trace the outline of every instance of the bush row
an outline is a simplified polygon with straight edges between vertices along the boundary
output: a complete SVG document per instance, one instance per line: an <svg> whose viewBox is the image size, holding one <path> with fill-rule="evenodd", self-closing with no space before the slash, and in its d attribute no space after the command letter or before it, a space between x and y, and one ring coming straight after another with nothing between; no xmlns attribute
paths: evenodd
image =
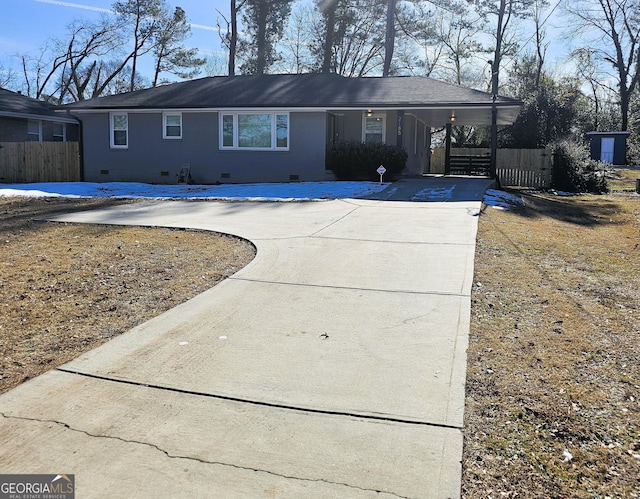
<svg viewBox="0 0 640 499"><path fill-rule="evenodd" d="M380 144L367 144L359 142L341 142L328 146L326 154L326 168L332 171L338 180L379 180L378 168L382 165L387 171L384 178L385 181L391 181L405 168L408 156L405 150L396 147Z"/></svg>

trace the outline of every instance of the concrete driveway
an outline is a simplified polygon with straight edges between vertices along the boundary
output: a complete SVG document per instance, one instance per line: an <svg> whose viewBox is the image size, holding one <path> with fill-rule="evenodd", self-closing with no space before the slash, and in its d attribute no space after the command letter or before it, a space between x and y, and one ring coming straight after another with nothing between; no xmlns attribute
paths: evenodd
<svg viewBox="0 0 640 499"><path fill-rule="evenodd" d="M375 199L284 203L151 202L63 216L55 219L74 222L199 228L240 235L257 245L256 260L223 283L67 364L0 396L0 469L4 473L67 473L76 475L77 497L417 497L438 498L459 497L460 489L465 370L476 230L482 195L491 182L477 179L429 179L399 182ZM426 200L430 188L435 202L391 201L397 198ZM443 188L453 194L441 203Z"/></svg>

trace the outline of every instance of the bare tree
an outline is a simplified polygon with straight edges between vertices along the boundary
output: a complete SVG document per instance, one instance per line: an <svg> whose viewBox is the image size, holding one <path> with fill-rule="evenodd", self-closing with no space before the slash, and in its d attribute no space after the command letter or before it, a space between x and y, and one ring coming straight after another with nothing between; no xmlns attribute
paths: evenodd
<svg viewBox="0 0 640 499"><path fill-rule="evenodd" d="M469 85L475 87L480 85L482 71L477 68L477 59L482 55L486 54L486 50L478 40L481 33L481 17L461 4L447 11L439 28L439 38L444 46L445 62L441 71L443 75L453 73L452 77L444 77L448 80L452 80L459 85Z"/></svg>
<svg viewBox="0 0 640 499"><path fill-rule="evenodd" d="M311 42L313 39L319 18L317 11L309 4L296 4L291 13L288 24L283 35L283 38L279 45L280 52L282 57L281 60L275 63L274 68L277 72L290 73L304 73L312 71L314 64L313 55L311 49Z"/></svg>
<svg viewBox="0 0 640 499"><path fill-rule="evenodd" d="M230 10L228 19L219 9L217 11L225 22L227 27L223 31L218 18L218 32L222 43L228 50L228 75L231 76L235 75L238 40L239 40L238 25L238 15L246 3L246 0L230 0Z"/></svg>
<svg viewBox="0 0 640 499"><path fill-rule="evenodd" d="M499 88L499 76L501 64L504 56L516 51L520 39L515 35L513 30L518 20L528 18L533 14L532 5L537 0L470 0L475 6L479 14L489 25L494 42L490 50L494 53L491 62L491 93L497 96Z"/></svg>
<svg viewBox="0 0 640 499"><path fill-rule="evenodd" d="M75 21L68 26L66 38L49 40L38 56L22 55L21 59L25 86L28 94L34 98L51 100L62 103L70 93L74 100L80 100L85 98L84 92L87 86L86 82L81 73L86 73L89 67L95 67L97 59L117 49L122 44L120 25L104 16L96 22Z"/></svg>
<svg viewBox="0 0 640 499"><path fill-rule="evenodd" d="M628 127L631 100L634 92L638 87L640 80L640 0L570 0L565 7L566 11L578 21L574 27L582 37L585 45L594 49L591 53L593 60L609 67L613 70L611 76L617 81L617 90L620 103L621 125L621 130L626 131Z"/></svg>
<svg viewBox="0 0 640 499"><path fill-rule="evenodd" d="M15 71L11 68L7 68L2 64L0 62L0 88L6 88L13 87L17 79L17 75Z"/></svg>
<svg viewBox="0 0 640 499"><path fill-rule="evenodd" d="M324 8L322 29L315 36L313 52L317 61L315 65L324 72L336 73L346 76L362 76L375 72L381 72L384 61L384 39L381 35L385 30L385 22L386 0L337 0L323 8L324 2L319 3L321 11Z"/></svg>
<svg viewBox="0 0 640 499"><path fill-rule="evenodd" d="M612 105L612 101L617 100L617 90L608 84L608 77L594 57L595 48L584 47L571 52L571 59L576 62L578 74L582 81L588 86L590 93L587 97L593 106L592 111L589 115L590 126L591 130L600 131L602 125L612 126L610 118L610 113L604 113L605 109L610 109Z"/></svg>
<svg viewBox="0 0 640 499"><path fill-rule="evenodd" d="M196 57L197 49L187 49L181 44L189 36L189 28L184 11L177 7L172 17L168 15L165 0L126 0L113 4L118 16L102 16L98 21L78 20L69 25L64 37L48 40L45 48L36 55L25 54L20 56L26 92L33 97L59 103L82 100L108 93L128 91L149 86L151 80L144 78L136 69L140 57L151 52L155 58L153 84L157 85L161 72L169 72L181 77L192 77L204 61ZM121 85L125 74L128 81L128 86Z"/></svg>
<svg viewBox="0 0 640 499"><path fill-rule="evenodd" d="M348 15L339 20L335 47L336 51L336 72L346 76L363 76L379 69L383 62L382 52L384 48L382 39L379 34L383 32L384 3L376 2L363 2L363 0L355 0L350 7Z"/></svg>
<svg viewBox="0 0 640 499"><path fill-rule="evenodd" d="M548 7L548 0L535 0L533 6L534 11L533 16L535 27L536 53L537 60L536 83L536 88L540 88L540 81L548 47L549 47L549 42L545 42L546 32L544 25L549 16L545 16L544 8Z"/></svg>
<svg viewBox="0 0 640 499"><path fill-rule="evenodd" d="M228 74L228 55L227 51L221 49L213 52L206 56L206 61L204 67L204 71L207 76L222 76Z"/></svg>

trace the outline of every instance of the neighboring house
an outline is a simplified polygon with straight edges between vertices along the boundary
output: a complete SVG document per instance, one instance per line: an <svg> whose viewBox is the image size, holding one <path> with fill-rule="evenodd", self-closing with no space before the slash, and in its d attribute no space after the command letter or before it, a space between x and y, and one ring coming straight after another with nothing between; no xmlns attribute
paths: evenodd
<svg viewBox="0 0 640 499"><path fill-rule="evenodd" d="M430 128L453 124L490 124L494 107L497 112L497 124L512 124L520 110L521 102L503 97L492 98L490 94L422 77L348 78L333 74L295 74L291 75L255 75L205 78L122 94L97 98L68 105L61 108L79 118L83 125L84 177L86 181L136 181L154 183L174 183L182 165L189 165L193 181L199 183L234 182L318 181L333 178L325 169L325 152L327 145L339 141L380 142L404 148L409 154L407 174L420 174L429 172Z"/></svg>
<svg viewBox="0 0 640 499"><path fill-rule="evenodd" d="M18 142L37 141L41 142L56 141L62 142L79 140L79 125L77 119L54 112L54 107L44 102L4 89L0 88L0 142Z"/></svg>

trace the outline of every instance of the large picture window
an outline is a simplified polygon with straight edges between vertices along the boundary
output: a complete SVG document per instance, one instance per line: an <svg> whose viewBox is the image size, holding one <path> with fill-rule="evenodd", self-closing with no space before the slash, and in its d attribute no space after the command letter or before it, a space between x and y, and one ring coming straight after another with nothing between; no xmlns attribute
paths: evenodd
<svg viewBox="0 0 640 499"><path fill-rule="evenodd" d="M110 113L110 146L113 148L128 148L128 115L125 113Z"/></svg>
<svg viewBox="0 0 640 499"><path fill-rule="evenodd" d="M163 139L182 139L182 113L163 113Z"/></svg>
<svg viewBox="0 0 640 499"><path fill-rule="evenodd" d="M289 115L285 113L276 113L243 112L239 113L221 113L220 118L220 149L289 150Z"/></svg>
<svg viewBox="0 0 640 499"><path fill-rule="evenodd" d="M363 125L363 142L370 144L381 144L386 142L386 114L373 114L371 115L365 114Z"/></svg>

